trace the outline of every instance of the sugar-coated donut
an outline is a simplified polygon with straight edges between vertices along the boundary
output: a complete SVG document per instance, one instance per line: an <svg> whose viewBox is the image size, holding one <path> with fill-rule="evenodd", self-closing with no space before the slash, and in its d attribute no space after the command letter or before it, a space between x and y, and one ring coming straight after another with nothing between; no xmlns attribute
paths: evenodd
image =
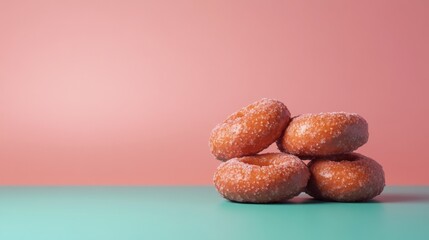
<svg viewBox="0 0 429 240"><path fill-rule="evenodd" d="M219 124L212 130L209 143L212 154L219 160L227 160L233 158L253 155L261 151L266 148L280 137L290 120L290 112L284 104L278 101L270 99L262 99L245 107L228 117L223 123Z"/></svg>
<svg viewBox="0 0 429 240"><path fill-rule="evenodd" d="M306 156L324 156L352 152L367 142L369 136L368 129L368 125L365 119L355 113L335 112L330 113L306 114L295 117L291 120L283 135L277 142L278 147L280 151L303 157Z"/></svg>
<svg viewBox="0 0 429 240"><path fill-rule="evenodd" d="M283 153L267 153L259 155L240 158L235 158L220 164L215 173L213 178L216 189L224 198L237 202L260 203L278 202L284 201L300 194L305 188L310 177L310 173L305 163L295 156Z"/></svg>
<svg viewBox="0 0 429 240"><path fill-rule="evenodd" d="M385 184L384 172L381 165L374 160L357 153L347 154L327 157L310 161L308 165L311 175L310 179L307 186L306 191L309 195L317 199L327 201L353 202L360 201L366 201L371 199L378 195L383 191Z"/></svg>

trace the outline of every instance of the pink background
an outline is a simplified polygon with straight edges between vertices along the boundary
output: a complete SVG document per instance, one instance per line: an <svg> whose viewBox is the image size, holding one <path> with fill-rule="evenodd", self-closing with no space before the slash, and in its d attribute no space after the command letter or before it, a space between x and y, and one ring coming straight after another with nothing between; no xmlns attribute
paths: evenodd
<svg viewBox="0 0 429 240"><path fill-rule="evenodd" d="M275 98L286 103L293 115L310 112L335 111L357 112L366 118L370 125L370 141L358 151L378 160L384 166L388 185L429 184L428 120L429 114L429 1L163 1L4 1L0 1L0 184L210 184L213 172L219 163L208 152L208 135L214 126L239 108L263 97Z"/></svg>

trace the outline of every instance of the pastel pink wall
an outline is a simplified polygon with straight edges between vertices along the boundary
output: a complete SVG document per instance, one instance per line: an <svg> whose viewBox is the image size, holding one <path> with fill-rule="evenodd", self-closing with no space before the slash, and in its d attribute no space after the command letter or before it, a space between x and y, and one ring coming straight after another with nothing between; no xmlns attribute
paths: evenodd
<svg viewBox="0 0 429 240"><path fill-rule="evenodd" d="M232 112L262 97L274 98L285 102L294 115L307 112L340 111L358 112L370 123L370 141L358 151L378 160L384 167L389 185L429 184L429 152L427 147L429 107L429 1L198 1L4 1L0 1L0 184L210 184L213 171L219 163L209 154L208 137L211 129Z"/></svg>

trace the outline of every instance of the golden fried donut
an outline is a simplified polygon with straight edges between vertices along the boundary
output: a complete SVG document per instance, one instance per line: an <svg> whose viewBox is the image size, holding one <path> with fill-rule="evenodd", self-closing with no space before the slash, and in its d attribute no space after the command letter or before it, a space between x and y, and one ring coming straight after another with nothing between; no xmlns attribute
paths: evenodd
<svg viewBox="0 0 429 240"><path fill-rule="evenodd" d="M335 112L330 113L310 114L302 115L292 118L282 137L276 142L280 151L300 156L324 156L352 152L367 142L369 136L368 129L368 125L365 119L355 113Z"/></svg>
<svg viewBox="0 0 429 240"><path fill-rule="evenodd" d="M309 195L317 199L328 201L352 202L359 201L366 201L371 199L380 194L383 190L385 183L384 172L381 165L372 159L360 154L354 153L338 155L310 161L308 165L311 175L306 191Z"/></svg>
<svg viewBox="0 0 429 240"><path fill-rule="evenodd" d="M270 99L262 99L245 107L228 117L223 123L219 124L212 130L209 143L212 154L219 160L226 160L237 157L241 157L255 154L266 148L280 137L290 120L290 113L285 105L278 101Z"/></svg>
<svg viewBox="0 0 429 240"><path fill-rule="evenodd" d="M278 202L286 200L298 195L304 190L310 177L310 173L305 163L295 156L283 153L268 153L259 155L240 158L235 158L220 164L214 175L214 183L217 190L222 196L229 200L237 202L260 203Z"/></svg>

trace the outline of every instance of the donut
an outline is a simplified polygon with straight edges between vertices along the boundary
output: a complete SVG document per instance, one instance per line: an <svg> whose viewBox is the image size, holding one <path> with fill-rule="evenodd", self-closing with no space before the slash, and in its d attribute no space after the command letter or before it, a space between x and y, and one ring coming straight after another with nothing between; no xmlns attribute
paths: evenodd
<svg viewBox="0 0 429 240"><path fill-rule="evenodd" d="M239 158L235 158L220 164L214 175L213 181L218 192L225 198L231 201L237 202L254 203L262 203L279 202L284 201L300 194L305 188L310 177L310 173L305 163L295 156L283 153L266 153L258 155Z"/></svg>
<svg viewBox="0 0 429 240"><path fill-rule="evenodd" d="M296 155L301 157L316 156L324 156L348 153L355 150L367 142L369 137L367 121L357 114L353 113L339 112L331 112L331 113L305 114L292 118L282 137L278 138L277 145L280 151Z"/></svg>
<svg viewBox="0 0 429 240"><path fill-rule="evenodd" d="M340 155L316 159L309 162L308 167L311 173L311 176L306 189L306 193L315 198L320 200L329 201L350 202L367 201L378 195L383 191L385 184L384 172L381 165L374 160L358 153L350 153L348 154Z"/></svg>
<svg viewBox="0 0 429 240"><path fill-rule="evenodd" d="M264 98L245 107L228 117L224 122L217 125L211 132L209 143L210 150L215 157L220 160L226 160L256 154L266 148L274 142L280 137L290 120L290 112L284 104L276 100L268 99Z"/></svg>

